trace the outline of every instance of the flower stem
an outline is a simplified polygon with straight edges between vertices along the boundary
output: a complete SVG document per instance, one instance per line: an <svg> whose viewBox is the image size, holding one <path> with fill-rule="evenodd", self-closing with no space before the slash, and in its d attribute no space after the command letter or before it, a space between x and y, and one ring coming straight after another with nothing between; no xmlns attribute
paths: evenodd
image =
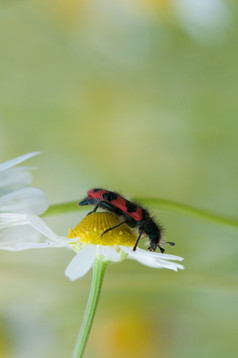
<svg viewBox="0 0 238 358"><path fill-rule="evenodd" d="M69 202L61 203L50 205L50 206L46 212L41 215L41 217L55 215L70 212L86 210L87 209L83 206L79 206L78 203L79 202L74 201L73 202Z"/></svg>
<svg viewBox="0 0 238 358"><path fill-rule="evenodd" d="M185 215L196 217L200 219L205 221L212 222L215 224L223 226L229 226L227 227L238 229L238 219L234 218L227 217L224 215L216 214L203 210L192 207L188 205L164 199L148 198L143 198L143 203L163 210L180 214Z"/></svg>
<svg viewBox="0 0 238 358"><path fill-rule="evenodd" d="M97 306L101 290L103 280L104 276L105 270L109 262L99 258L96 258L93 265L93 270L91 287L89 296L86 309L84 315L83 321L80 330L75 346L72 358L81 358L83 355L92 324Z"/></svg>

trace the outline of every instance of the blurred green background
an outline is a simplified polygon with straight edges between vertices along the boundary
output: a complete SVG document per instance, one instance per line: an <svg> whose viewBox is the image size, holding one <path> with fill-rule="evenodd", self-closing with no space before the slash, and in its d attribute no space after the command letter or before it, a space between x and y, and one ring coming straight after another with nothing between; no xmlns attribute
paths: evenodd
<svg viewBox="0 0 238 358"><path fill-rule="evenodd" d="M40 168L34 172L34 185L47 191L50 204L81 199L91 187L106 187L132 197L155 197L173 200L224 215L237 217L238 205L238 139L237 102L238 79L238 51L237 47L238 9L236 0L152 0L36 1L6 0L0 2L0 158L1 162L31 151L40 150L43 154L26 163ZM84 357L164 358L217 357L234 358L238 356L237 328L238 318L238 298L237 231L158 209L153 211L165 228L167 239L176 242L175 248L167 247L167 252L184 257L186 270L177 273L164 270L154 270L129 261L110 266L106 275L101 299ZM64 275L64 269L73 256L73 252L60 249L48 249L16 253L0 252L0 358L13 358L70 357L80 325L89 292L91 273L76 282L70 282ZM86 213L80 212L48 218L47 222L61 235L65 235L69 227L74 227Z"/></svg>

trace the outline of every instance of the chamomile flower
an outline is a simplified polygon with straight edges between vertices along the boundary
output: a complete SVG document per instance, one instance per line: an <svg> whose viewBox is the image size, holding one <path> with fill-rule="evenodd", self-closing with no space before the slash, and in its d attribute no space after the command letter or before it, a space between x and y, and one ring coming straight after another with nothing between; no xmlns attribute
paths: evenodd
<svg viewBox="0 0 238 358"><path fill-rule="evenodd" d="M185 268L172 260L182 261L183 258L176 256L145 251L138 248L134 253L133 248L136 241L136 236L132 230L125 224L118 226L120 222L119 217L113 213L107 212L95 212L88 215L73 229L69 230L68 237L58 237L46 224L42 219L35 215L27 215L28 222L39 232L47 238L47 242L36 243L32 242L18 244L19 249L24 249L50 247L69 247L77 253L67 267L64 274L73 281L83 276L92 268L92 282L87 305L78 337L75 346L72 357L77 358L82 357L93 321L97 306L102 286L103 279L106 268L110 263L124 261L126 258L135 260L144 265L155 268L166 268L176 270ZM113 227L116 227L112 230L107 230Z"/></svg>
<svg viewBox="0 0 238 358"><path fill-rule="evenodd" d="M15 166L30 158L40 153L38 152L33 152L18 157L0 164L0 248L12 251L17 250L16 243L23 240L27 240L36 241L40 239L40 233L31 226L27 218L28 214L38 216L48 209L48 204L47 198L45 192L39 189L31 187L32 177L31 168L22 166L20 168Z"/></svg>
<svg viewBox="0 0 238 358"><path fill-rule="evenodd" d="M172 261L174 260L181 261L184 259L177 256L151 252L139 248L135 251L132 250L136 241L136 236L132 230L125 224L106 233L105 235L101 236L104 231L116 225L120 222L118 216L112 213L106 212L96 212L87 216L73 229L69 229L68 239L63 237L58 237L40 218L30 215L28 219L33 227L49 239L47 243L24 243L17 245L22 249L68 246L74 250L76 254L66 269L65 275L73 281L85 275L92 267L96 259L111 263L118 262L128 259L135 260L144 265L154 268L166 268L176 271L184 268L182 265Z"/></svg>

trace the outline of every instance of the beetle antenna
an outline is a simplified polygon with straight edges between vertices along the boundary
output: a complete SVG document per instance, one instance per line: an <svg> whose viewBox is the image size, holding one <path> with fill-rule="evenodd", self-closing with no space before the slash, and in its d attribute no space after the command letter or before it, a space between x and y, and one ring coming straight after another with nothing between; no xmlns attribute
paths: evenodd
<svg viewBox="0 0 238 358"><path fill-rule="evenodd" d="M174 245L175 247L175 243L173 242L165 242L168 244L173 247Z"/></svg>

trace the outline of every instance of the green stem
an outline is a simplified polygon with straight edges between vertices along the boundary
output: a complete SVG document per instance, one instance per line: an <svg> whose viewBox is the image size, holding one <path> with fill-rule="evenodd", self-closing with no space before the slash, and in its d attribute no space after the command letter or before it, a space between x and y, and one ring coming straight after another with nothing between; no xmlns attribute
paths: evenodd
<svg viewBox="0 0 238 358"><path fill-rule="evenodd" d="M212 213L192 207L188 205L183 204L173 201L162 199L149 198L139 199L142 204L145 204L156 207L157 209L166 210L166 211L178 213L183 215L187 215L199 218L199 219L208 221L219 225L228 227L238 229L238 220L233 218L225 217L224 216ZM81 207L77 205L77 202L70 202L66 203L51 205L47 211L41 217L52 215L64 213L69 212L86 210L88 206L83 206Z"/></svg>
<svg viewBox="0 0 238 358"><path fill-rule="evenodd" d="M103 280L104 276L105 270L109 262L110 261L105 261L99 258L96 258L93 265L93 271L91 287L89 296L86 309L84 315L83 321L80 330L75 346L72 358L81 358L83 355L92 324L97 306L101 290Z"/></svg>
<svg viewBox="0 0 238 358"><path fill-rule="evenodd" d="M233 218L229 218L222 215L212 213L192 207L191 206L172 201L163 199L147 198L142 199L143 203L144 203L157 208L171 212L180 213L178 214L193 216L199 218L203 220L208 221L215 223L219 225L232 227L237 229L238 227L238 220Z"/></svg>
<svg viewBox="0 0 238 358"><path fill-rule="evenodd" d="M41 217L55 215L63 213L71 212L76 211L84 210L87 208L84 206L78 206L78 200L77 202L73 201L74 202L70 202L55 204L50 206L46 212L41 215Z"/></svg>

